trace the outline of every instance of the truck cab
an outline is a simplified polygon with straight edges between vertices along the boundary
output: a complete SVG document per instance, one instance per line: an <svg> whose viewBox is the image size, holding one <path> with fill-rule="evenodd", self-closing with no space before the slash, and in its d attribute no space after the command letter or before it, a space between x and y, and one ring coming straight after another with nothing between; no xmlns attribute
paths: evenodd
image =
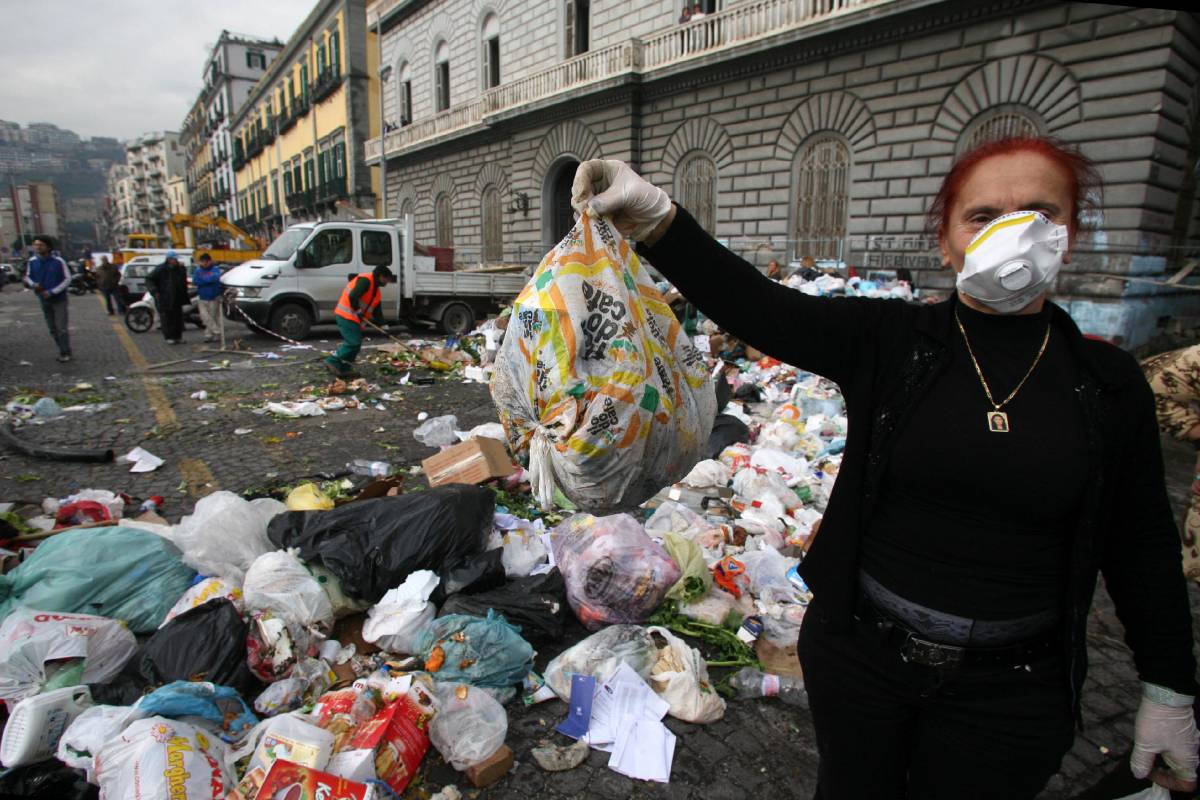
<svg viewBox="0 0 1200 800"><path fill-rule="evenodd" d="M446 333L463 334L473 329L477 319L499 308L522 290L525 280L523 275L477 275L469 273L435 272L433 258L414 255L411 217L402 222L393 220L336 221L299 223L288 228L263 252L262 257L239 265L224 275L221 283L233 296L235 306L226 313L232 319L265 328L290 339L303 339L314 325L335 322L334 307L352 277L386 264L398 278L383 289L380 311L375 321L436 324Z"/></svg>

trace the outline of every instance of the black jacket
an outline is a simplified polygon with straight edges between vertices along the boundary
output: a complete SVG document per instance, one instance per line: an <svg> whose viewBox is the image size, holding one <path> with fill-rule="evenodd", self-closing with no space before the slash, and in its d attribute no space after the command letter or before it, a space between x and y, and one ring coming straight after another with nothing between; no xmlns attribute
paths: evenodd
<svg viewBox="0 0 1200 800"><path fill-rule="evenodd" d="M188 304L187 272L181 264L172 265L165 261L155 267L146 278L146 284L160 308L181 308Z"/></svg>
<svg viewBox="0 0 1200 800"><path fill-rule="evenodd" d="M838 382L845 398L849 428L843 460L819 533L801 567L801 573L819 599L818 621L834 631L849 628L856 598L860 539L873 510L897 431L950 360L955 298L932 305L915 305L896 300L810 297L774 282L717 243L680 207L676 220L655 246L638 248L687 298L720 326L768 355ZM1191 695L1196 693L1191 620L1177 532L1166 492L1153 396L1135 359L1117 347L1083 337L1067 313L1054 305L1051 320L1070 342L1081 376L1073 401L1080 404L1088 437L1089 480L1071 542L1069 566L1062 595L1065 629L1063 648L1069 664L1075 712L1086 671L1086 623L1098 572L1102 572L1142 680Z"/></svg>

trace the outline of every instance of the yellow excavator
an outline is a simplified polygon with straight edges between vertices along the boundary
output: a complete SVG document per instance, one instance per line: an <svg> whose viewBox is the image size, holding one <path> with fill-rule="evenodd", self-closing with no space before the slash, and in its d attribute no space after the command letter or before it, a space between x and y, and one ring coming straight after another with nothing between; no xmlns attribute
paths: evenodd
<svg viewBox="0 0 1200 800"><path fill-rule="evenodd" d="M187 248L185 229L202 230L216 229L225 233L233 240L234 248L222 248L209 245L196 245L192 255L194 261L207 252L216 263L238 264L261 257L262 251L259 244L244 230L220 216L181 214L177 213L170 216L165 222L174 248Z"/></svg>

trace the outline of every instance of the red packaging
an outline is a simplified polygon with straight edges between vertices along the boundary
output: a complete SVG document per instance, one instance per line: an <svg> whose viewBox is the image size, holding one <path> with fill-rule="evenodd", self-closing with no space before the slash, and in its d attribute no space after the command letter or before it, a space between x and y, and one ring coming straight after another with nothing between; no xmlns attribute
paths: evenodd
<svg viewBox="0 0 1200 800"><path fill-rule="evenodd" d="M295 763L277 759L272 765L257 795L258 800L353 800L365 800L370 787L362 783L351 781Z"/></svg>
<svg viewBox="0 0 1200 800"><path fill-rule="evenodd" d="M431 715L406 697L401 697L358 728L346 749L374 751L375 775L398 794L402 793L411 780L431 744L426 730Z"/></svg>

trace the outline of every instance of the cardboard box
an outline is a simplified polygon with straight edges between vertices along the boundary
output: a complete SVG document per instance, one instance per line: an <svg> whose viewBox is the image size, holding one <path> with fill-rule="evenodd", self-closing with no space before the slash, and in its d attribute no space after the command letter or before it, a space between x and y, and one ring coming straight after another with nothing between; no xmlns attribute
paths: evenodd
<svg viewBox="0 0 1200 800"><path fill-rule="evenodd" d="M293 800L364 800L374 795L368 785L344 779L334 775L280 759L275 761L258 791L257 798L273 798L280 796Z"/></svg>
<svg viewBox="0 0 1200 800"><path fill-rule="evenodd" d="M503 443L498 440L484 437L477 437L450 447L443 451L422 461L422 466L431 487L451 483L477 484L491 479L507 477L515 472L515 467L511 461Z"/></svg>
<svg viewBox="0 0 1200 800"><path fill-rule="evenodd" d="M327 768L330 772L359 781L378 779L385 783L398 794L402 793L415 774L430 745L426 729L431 713L421 708L406 696L390 704L371 719L359 726L345 748L333 756Z"/></svg>

